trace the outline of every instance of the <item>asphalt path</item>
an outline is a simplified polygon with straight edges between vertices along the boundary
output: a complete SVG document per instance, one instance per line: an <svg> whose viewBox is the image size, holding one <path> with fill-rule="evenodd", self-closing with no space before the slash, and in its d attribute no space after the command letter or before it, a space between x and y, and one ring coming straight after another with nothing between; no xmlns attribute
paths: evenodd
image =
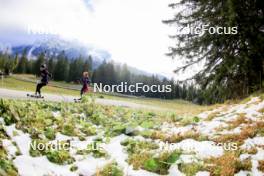
<svg viewBox="0 0 264 176"><path fill-rule="evenodd" d="M26 96L28 95L26 94L33 94L33 92L29 92L16 90L12 90L8 89L0 88L0 98L17 99L34 100L43 101L66 102L76 102L73 100L80 97L61 94L59 92L55 92L58 94L49 94L43 93L44 99L38 99ZM98 98L96 100L95 98L95 103L102 104L100 105L119 106L131 108L146 109L161 109L163 108L151 106L149 105L139 104L131 102L119 100L106 99L102 99Z"/></svg>

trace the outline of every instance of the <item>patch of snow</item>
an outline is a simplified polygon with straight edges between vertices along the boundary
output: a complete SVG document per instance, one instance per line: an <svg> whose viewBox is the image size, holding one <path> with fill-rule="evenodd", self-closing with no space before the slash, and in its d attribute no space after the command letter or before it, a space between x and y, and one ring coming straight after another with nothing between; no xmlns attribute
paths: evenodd
<svg viewBox="0 0 264 176"><path fill-rule="evenodd" d="M214 120L206 122L202 122L198 125L200 126L197 126L198 131L202 134L208 135L209 135L209 136L214 134L211 132L214 132L216 128L221 127L226 127L227 125L226 123L222 122L218 121L220 120L215 120L214 118Z"/></svg>
<svg viewBox="0 0 264 176"><path fill-rule="evenodd" d="M236 110L238 114L239 113L246 113L246 115L249 119L256 120L259 118L255 118L261 116L261 113L257 112L261 109L264 108L264 101L261 102L256 104L252 104L252 105L248 107L247 108L248 104L244 105L246 106L240 105L242 107L240 107Z"/></svg>
<svg viewBox="0 0 264 176"><path fill-rule="evenodd" d="M201 171L197 172L195 176L210 176L210 173L206 171Z"/></svg>
<svg viewBox="0 0 264 176"><path fill-rule="evenodd" d="M75 164L78 168L78 174L81 174L87 176L91 176L95 174L97 169L101 168L105 165L109 163L110 161L107 160L103 158L95 158L91 156L89 156L84 159L85 160L75 162Z"/></svg>
<svg viewBox="0 0 264 176"><path fill-rule="evenodd" d="M78 139L76 137L72 137L64 135L58 132L57 134L56 132L56 136L55 140L60 141L64 141Z"/></svg>
<svg viewBox="0 0 264 176"><path fill-rule="evenodd" d="M110 155L112 160L116 161L121 168L123 168L125 175L134 176L147 176L145 175L152 176L158 176L158 174L153 173L143 170L133 170L133 167L129 165L126 161L126 160L128 156L124 151L123 146L119 143L122 141L126 139L128 137L126 136L122 134L122 135L115 137L111 139L110 143L105 145L104 148Z"/></svg>
<svg viewBox="0 0 264 176"><path fill-rule="evenodd" d="M4 124L4 120L1 116L0 119L0 124Z"/></svg>
<svg viewBox="0 0 264 176"><path fill-rule="evenodd" d="M193 125L189 125L182 127L177 127L172 124L166 123L164 123L161 127L161 131L171 135L175 134L184 133L193 129Z"/></svg>
<svg viewBox="0 0 264 176"><path fill-rule="evenodd" d="M229 134L240 134L241 132L241 128L243 125L240 126L235 128L231 130L225 130L221 132L218 133L224 135Z"/></svg>
<svg viewBox="0 0 264 176"><path fill-rule="evenodd" d="M243 149L249 149L258 145L264 145L264 137L256 137L252 138L249 138L245 140L243 145L240 147Z"/></svg>
<svg viewBox="0 0 264 176"><path fill-rule="evenodd" d="M252 174L248 171L241 171L237 173L236 172L235 176L247 176Z"/></svg>
<svg viewBox="0 0 264 176"><path fill-rule="evenodd" d="M259 97L254 97L250 99L251 100L246 103L247 105L250 104L255 103L261 100L260 99Z"/></svg>
<svg viewBox="0 0 264 176"><path fill-rule="evenodd" d="M210 114L214 113L218 113L217 117L218 116L224 116L226 113L224 111L226 107L227 106L222 106L217 108L216 108L210 111L206 111L199 114L198 115L199 118L202 119L206 119Z"/></svg>
<svg viewBox="0 0 264 176"><path fill-rule="evenodd" d="M258 161L253 159L252 162L252 168L251 172L253 172L251 174L255 176L263 176L264 173L260 172L258 169Z"/></svg>
<svg viewBox="0 0 264 176"><path fill-rule="evenodd" d="M169 174L167 175L172 176L183 176L185 175L178 170L178 166L174 164L174 165L171 166L169 170Z"/></svg>
<svg viewBox="0 0 264 176"><path fill-rule="evenodd" d="M18 147L22 154L27 155L29 155L29 151L31 142L31 138L30 138L29 134L21 134L23 135L16 136L12 138L16 143Z"/></svg>
<svg viewBox="0 0 264 176"><path fill-rule="evenodd" d="M135 140L144 141L151 141L151 138L150 140L145 138L141 136L135 136L134 138Z"/></svg>
<svg viewBox="0 0 264 176"><path fill-rule="evenodd" d="M15 148L17 147L13 145L12 141L11 141L7 139L3 139L2 142L3 146L6 150L8 154L8 158L10 159L16 155L17 148Z"/></svg>
<svg viewBox="0 0 264 176"><path fill-rule="evenodd" d="M194 155L188 154L182 154L179 159L178 161L177 159L177 163L189 163L198 162L197 156L196 158Z"/></svg>
<svg viewBox="0 0 264 176"><path fill-rule="evenodd" d="M257 153L254 155L252 155L252 159L257 160L263 160L264 158L264 150L263 149L259 149Z"/></svg>
<svg viewBox="0 0 264 176"><path fill-rule="evenodd" d="M264 174L264 173L260 172L258 169L258 164L259 166L258 162L259 160L263 160L264 156L264 151L263 149L259 149L257 153L254 155L244 154L240 155L240 159L243 160L250 157L251 158L252 166L251 172L250 174L258 176L263 176ZM246 172L243 171L239 173L241 176L243 176Z"/></svg>
<svg viewBox="0 0 264 176"><path fill-rule="evenodd" d="M215 157L219 157L222 155L223 155L224 150L223 149L221 146L216 146L214 142L210 141L198 141L191 139L186 139L178 143L167 144L167 143L160 142L160 149L164 150L163 149L165 148L171 151L178 149L182 150L186 152L196 152L197 156L198 157L204 159L204 158ZM162 146L162 144L164 145L166 146Z"/></svg>
<svg viewBox="0 0 264 176"><path fill-rule="evenodd" d="M29 135L30 134L25 134L23 131L19 130L18 131L15 127L15 124L9 126L5 126L5 130L8 136L15 142L16 142L17 145L22 154L29 155L29 151L30 147L31 139ZM14 131L16 131L17 135L14 136Z"/></svg>
<svg viewBox="0 0 264 176"><path fill-rule="evenodd" d="M123 150L123 146L119 143L122 141L126 139L127 137L125 135L121 135L111 139L110 143L104 146L104 149L110 154L112 159L115 159L118 164L123 167L127 167L127 162L125 161L127 157L127 155Z"/></svg>
<svg viewBox="0 0 264 176"><path fill-rule="evenodd" d="M15 124L13 124L9 126L5 126L4 124L6 134L11 138L13 137L14 131L16 131L16 129Z"/></svg>
<svg viewBox="0 0 264 176"><path fill-rule="evenodd" d="M160 175L155 173L149 172L145 170L139 169L141 170L133 170L132 166L128 166L130 167L125 168L124 172L126 176L126 174L129 176L160 176Z"/></svg>
<svg viewBox="0 0 264 176"><path fill-rule="evenodd" d="M252 156L249 154L241 154L239 158L241 159L239 160L243 160L242 161Z"/></svg>
<svg viewBox="0 0 264 176"><path fill-rule="evenodd" d="M237 120L237 113L235 112L231 113L228 113L221 117L217 118L217 120L226 122L235 120L236 118Z"/></svg>
<svg viewBox="0 0 264 176"><path fill-rule="evenodd" d="M88 137L90 138L85 138L87 139L83 141L77 140L75 140L71 141L71 148L74 148L82 150L82 149L86 149L88 144L92 143L94 138L95 137Z"/></svg>
<svg viewBox="0 0 264 176"><path fill-rule="evenodd" d="M54 111L56 112L52 112L53 116L56 118L60 116L61 116L61 115L60 111Z"/></svg>
<svg viewBox="0 0 264 176"><path fill-rule="evenodd" d="M75 159L78 160L82 160L83 158L83 156L75 155L78 149L79 150L86 150L88 145L92 143L93 143L93 141L94 137L88 137L90 138L85 138L87 139L83 141L77 140L70 141L70 154L73 155L74 155Z"/></svg>
<svg viewBox="0 0 264 176"><path fill-rule="evenodd" d="M229 109L229 111L236 111L236 113L245 113L245 110L247 106L246 104L241 104L234 106Z"/></svg>
<svg viewBox="0 0 264 176"><path fill-rule="evenodd" d="M140 126L138 126L134 129L140 132L144 131L146 129Z"/></svg>
<svg viewBox="0 0 264 176"><path fill-rule="evenodd" d="M79 175L75 173L70 171L70 166L63 166L52 163L44 156L42 157L38 157L34 158L29 156L24 155L20 155L22 156L19 156L13 161L15 165L18 169L18 172L20 176L33 176L48 175L52 175L71 176L76 176Z"/></svg>
<svg viewBox="0 0 264 176"><path fill-rule="evenodd" d="M198 115L197 116L201 119L206 119L210 113L211 112L206 111L208 112L203 112Z"/></svg>

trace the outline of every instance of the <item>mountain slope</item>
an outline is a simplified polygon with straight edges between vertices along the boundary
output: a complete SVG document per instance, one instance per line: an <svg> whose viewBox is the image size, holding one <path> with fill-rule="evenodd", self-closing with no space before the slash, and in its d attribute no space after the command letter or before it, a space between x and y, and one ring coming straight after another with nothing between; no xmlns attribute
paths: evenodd
<svg viewBox="0 0 264 176"><path fill-rule="evenodd" d="M66 56L70 59L75 59L81 56L85 58L92 56L94 64L95 68L96 67L101 64L104 60L110 60L111 56L109 52L105 50L97 48L91 45L85 44L83 44L77 41L70 41L62 39L58 37L48 37L40 39L39 39L34 42L30 44L25 44L15 45L14 43L12 47L11 45L11 50L12 54L22 54L25 49L27 52L27 57L31 59L35 59L40 53L45 52L47 56L53 57L56 56L63 51L65 52ZM3 46L2 49L6 49Z"/></svg>

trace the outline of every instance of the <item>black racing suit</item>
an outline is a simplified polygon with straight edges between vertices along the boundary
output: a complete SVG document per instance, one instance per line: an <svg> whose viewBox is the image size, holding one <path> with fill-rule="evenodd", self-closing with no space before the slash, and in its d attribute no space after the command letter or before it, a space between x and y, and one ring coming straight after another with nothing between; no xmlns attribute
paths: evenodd
<svg viewBox="0 0 264 176"><path fill-rule="evenodd" d="M40 76L41 74L41 82L37 84L36 90L36 94L37 92L41 97L41 89L42 87L47 85L48 83L49 77L51 77L51 75L46 69L42 71L41 72Z"/></svg>
<svg viewBox="0 0 264 176"><path fill-rule="evenodd" d="M88 91L88 86L90 82L89 78L87 77L83 77L81 80L83 87L82 85L81 93L80 91L81 96L81 98L83 94Z"/></svg>

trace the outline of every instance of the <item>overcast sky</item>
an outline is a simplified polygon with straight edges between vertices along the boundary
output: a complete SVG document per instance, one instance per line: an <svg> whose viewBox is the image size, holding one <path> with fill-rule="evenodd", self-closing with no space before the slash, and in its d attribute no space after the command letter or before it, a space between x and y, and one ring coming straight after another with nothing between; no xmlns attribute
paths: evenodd
<svg viewBox="0 0 264 176"><path fill-rule="evenodd" d="M166 19L172 16L172 12L168 5L172 0L0 0L0 23L1 35L6 37L15 38L12 34L10 36L6 35L6 31L15 30L19 33L19 31L27 31L30 26L43 28L57 33L62 37L68 39L77 39L82 42L91 44L104 49L110 52L114 60L125 62L130 65L153 73L160 73L169 76L173 76L179 79L179 75L174 75L172 71L181 64L164 55L168 50L168 46L173 42L168 38L168 34L174 29L163 24L162 20ZM186 77L186 74L180 77Z"/></svg>

